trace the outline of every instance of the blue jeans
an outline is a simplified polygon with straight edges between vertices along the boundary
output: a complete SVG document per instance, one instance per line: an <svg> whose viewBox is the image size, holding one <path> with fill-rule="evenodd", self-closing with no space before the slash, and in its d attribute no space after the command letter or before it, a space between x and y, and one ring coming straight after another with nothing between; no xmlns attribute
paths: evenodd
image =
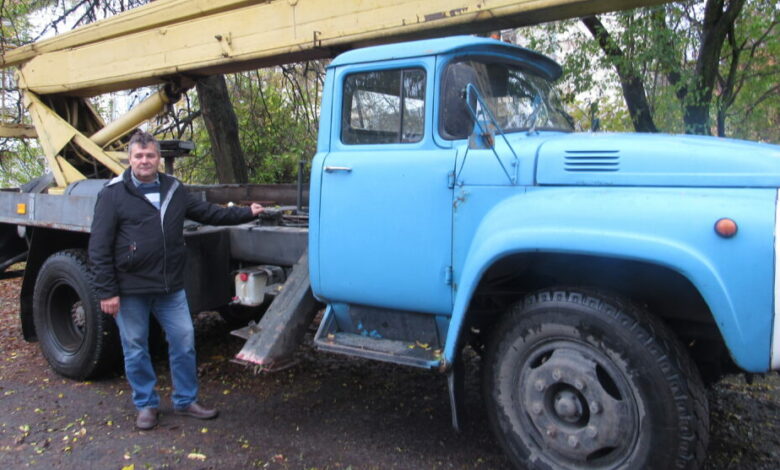
<svg viewBox="0 0 780 470"><path fill-rule="evenodd" d="M194 344L194 330L184 289L170 294L160 295L120 295L120 309L115 321L119 328L123 350L126 376L132 388L133 394L133 401L137 409L159 407L159 396L155 389L156 377L151 360L148 341L149 335L150 315L154 314L165 333L167 341L173 390L172 399L175 409L183 408L195 401L198 390L195 349Z"/></svg>

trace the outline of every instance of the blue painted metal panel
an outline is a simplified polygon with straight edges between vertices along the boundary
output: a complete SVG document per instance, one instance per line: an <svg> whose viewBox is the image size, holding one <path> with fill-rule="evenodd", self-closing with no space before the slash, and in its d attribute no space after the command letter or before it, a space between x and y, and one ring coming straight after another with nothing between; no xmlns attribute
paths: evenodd
<svg viewBox="0 0 780 470"><path fill-rule="evenodd" d="M563 73L561 67L551 59L539 53L514 45L492 39L469 36L454 36L450 37L397 43L353 50L341 54L332 61L329 67L333 68L345 65L363 63L381 63L401 59L470 53L480 53L484 54L495 53L510 55L517 60L534 65L554 81Z"/></svg>
<svg viewBox="0 0 780 470"><path fill-rule="evenodd" d="M780 146L728 139L698 136L650 134L572 134L566 137L548 140L540 149L538 167L538 183L546 185L614 185L650 186L685 186L780 187Z"/></svg>
<svg viewBox="0 0 780 470"><path fill-rule="evenodd" d="M737 364L748 371L765 371L768 367L773 305L774 253L774 214L776 191L769 189L606 188L567 187L553 188L529 187L527 192L500 199L501 192L494 188L468 187L470 195L466 203L459 206L455 219L454 272L457 288L453 317L446 342L445 359L453 360L459 331L471 296L482 274L496 261L510 254L524 252L547 252L581 254L629 259L662 265L678 272L689 280L700 292L713 313L717 324ZM738 235L731 239L724 239L714 234L713 225L720 217L733 217L740 226Z"/></svg>
<svg viewBox="0 0 780 470"><path fill-rule="evenodd" d="M334 90L332 74L327 74L323 89L318 134L317 152L312 161L311 167L309 207L310 212L308 250L310 280L313 293L317 296L320 289L319 261L319 244L320 212L321 180L324 160L330 149L331 123L338 122L338 118L334 121L333 115L334 111L332 104Z"/></svg>
<svg viewBox="0 0 780 470"><path fill-rule="evenodd" d="M451 260L451 221L452 189L448 187L448 176L454 169L455 151L438 149L431 138L433 76L429 73L426 78L426 114L425 134L421 142L365 145L348 145L341 143L338 115L330 116L334 125L329 127L331 146L329 154L317 163L321 178L317 254L317 281L312 283L318 296L332 302L342 302L430 313L450 313L452 304L452 291L446 280ZM366 70L410 68L416 67L432 70L433 58L425 58L383 62L381 66L364 64L331 70L334 80L333 109L341 110L342 85L345 75ZM349 172L322 172L322 166L351 168Z"/></svg>
<svg viewBox="0 0 780 470"><path fill-rule="evenodd" d="M529 135L525 132L507 133L507 139L518 158L515 166L513 153L507 147L507 143L502 139L496 139L495 146L495 151L487 149L469 149L465 140L458 141L456 170L457 174L456 186L483 186L511 184L498 163L496 153L502 160L507 168L511 168L518 185L530 185L534 183L538 149L545 141L558 139L568 134L560 132L542 132Z"/></svg>

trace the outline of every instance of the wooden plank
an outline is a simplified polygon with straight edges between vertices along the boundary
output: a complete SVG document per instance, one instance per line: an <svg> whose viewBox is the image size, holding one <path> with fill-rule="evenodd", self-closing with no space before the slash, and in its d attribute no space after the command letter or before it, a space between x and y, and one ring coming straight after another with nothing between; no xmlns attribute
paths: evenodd
<svg viewBox="0 0 780 470"><path fill-rule="evenodd" d="M22 70L27 88L40 94L60 93L85 96L163 82L163 78L183 73L202 74L241 70L311 58L330 56L340 51L369 44L385 43L406 39L493 30L646 5L665 3L665 0L490 0L343 0L336 2L297 0L275 0L249 4L234 2L237 8L205 12L201 15L184 15L180 22L159 22L152 29L115 33L113 24L106 28L106 39L71 48L38 54L24 64Z"/></svg>

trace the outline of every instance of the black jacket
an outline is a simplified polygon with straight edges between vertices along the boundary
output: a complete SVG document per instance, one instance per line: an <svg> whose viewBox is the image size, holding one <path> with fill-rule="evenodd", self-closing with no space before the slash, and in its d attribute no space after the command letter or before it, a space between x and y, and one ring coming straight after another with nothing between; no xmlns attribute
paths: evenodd
<svg viewBox="0 0 780 470"><path fill-rule="evenodd" d="M174 292L184 287L183 277L186 254L183 232L184 218L211 225L231 225L250 221L253 217L249 207L225 208L202 201L189 194L181 182L165 174L159 174L160 186L160 211L138 191L133 183L128 169L120 176L108 182L98 195L89 243L89 256L93 278L93 286L99 300L119 295L138 294L164 294Z"/></svg>

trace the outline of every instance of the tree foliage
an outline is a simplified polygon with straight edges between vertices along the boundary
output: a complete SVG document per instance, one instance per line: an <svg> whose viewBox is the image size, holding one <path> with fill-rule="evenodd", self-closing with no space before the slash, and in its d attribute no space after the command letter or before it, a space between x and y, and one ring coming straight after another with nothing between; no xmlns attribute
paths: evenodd
<svg viewBox="0 0 780 470"><path fill-rule="evenodd" d="M24 140L0 138L0 187L16 187L43 173L45 169L42 154L35 140ZM29 18L30 13L46 5L45 1L0 0L0 52L10 50L32 41L34 37ZM16 87L13 69L0 69L0 123L26 123L20 95Z"/></svg>
<svg viewBox="0 0 780 470"><path fill-rule="evenodd" d="M225 79L223 75L216 75L199 78L196 83L196 89L200 105L200 109L204 124L208 132L217 178L220 183L248 183L248 178L246 164L239 138L239 129L236 115L232 106Z"/></svg>
<svg viewBox="0 0 780 470"><path fill-rule="evenodd" d="M233 74L225 76L228 89L241 132L239 138L250 181L254 183L287 183L296 181L300 161L307 168L316 150L316 142L320 99L324 75L324 62L312 61L292 65ZM216 170L211 162L201 159L183 159L179 164L178 175L187 180L207 182L216 182ZM209 155L211 151L211 141L203 125L196 119L190 129L192 138L196 143L198 155ZM194 107L198 106L197 97L191 96Z"/></svg>
<svg viewBox="0 0 780 470"><path fill-rule="evenodd" d="M574 106L576 115L585 123L595 109L610 130L627 130L702 133L778 142L780 65L777 60L780 44L778 29L780 6L773 0L706 0L677 2L657 7L632 10L546 25L521 31L526 34L524 44L550 54L562 61L566 74L564 85L568 102ZM622 99L616 100L615 90L620 90Z"/></svg>

